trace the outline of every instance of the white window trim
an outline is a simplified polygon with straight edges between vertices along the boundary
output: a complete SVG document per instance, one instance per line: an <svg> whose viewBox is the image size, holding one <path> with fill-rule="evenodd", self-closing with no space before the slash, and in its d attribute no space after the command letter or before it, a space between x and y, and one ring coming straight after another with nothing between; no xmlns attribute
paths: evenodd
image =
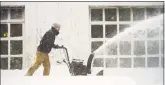
<svg viewBox="0 0 165 85"><path fill-rule="evenodd" d="M101 7L91 6L93 7L89 7L89 26L90 32L89 30L90 34L90 50L91 48L91 42L94 41L102 41L104 42L109 39L105 37L105 24L116 24L117 26L117 35L119 32L119 25L122 24L133 24L139 22L137 21L133 21L133 12L132 8L134 8L134 6L130 7L127 7L131 9L130 10L131 19L132 20L128 21L123 22L119 21L119 12L118 7ZM134 41L144 41L145 43L145 55L139 57L145 57L145 68L150 68L148 67L147 66L147 57L159 57L159 65L158 67L154 67L154 68L158 68L162 67L161 64L161 56L162 58L161 49L161 43L160 43L163 38L161 37L159 37L159 40L158 37L152 38L147 38L147 32L145 29L145 37L143 38L135 38L131 37L131 39L128 39L125 41L130 40L131 40L131 55L120 55L119 52L119 41L117 41L118 48L117 49L117 55L103 55L96 58L103 58L104 60L104 69L106 69L106 65L105 58L118 58L118 62L117 60L118 63L116 68L119 68L120 64L120 62L119 58L123 57L127 57L130 58L130 56L132 60L130 61L132 61L131 64L132 62L131 68L135 68L134 66L134 62L133 58L137 56L132 54L135 54L133 53L134 51L133 52L134 48ZM153 55L148 55L147 50L147 44L148 46L147 41L149 40L157 40L159 41L159 54ZM103 25L103 38L91 38L91 25ZM104 15L105 11L104 13L105 8L116 8L117 14L117 21L105 21L105 13ZM103 21L91 21L91 9L103 9ZM147 19L146 8L162 8L162 6L156 6L152 7L148 6L144 6L136 7L135 5L135 8L144 8L144 20L146 20ZM160 35L161 30L159 30L159 35L157 36L161 36ZM159 12L160 14L160 9ZM112 57L107 57L110 56ZM123 8L125 8L124 6ZM90 51L91 53L91 50Z"/></svg>
<svg viewBox="0 0 165 85"><path fill-rule="evenodd" d="M8 42L8 54L6 55L1 55L2 58L8 58L8 69L6 70L11 70L10 67L11 67L10 64L10 59L13 57L21 57L22 59L22 70L24 67L24 48L23 50L24 46L24 33L25 35L24 31L25 25L24 26L25 22L25 7L24 5L21 9L23 10L22 15L22 19L12 19L11 21L10 16L11 12L10 14L11 11L9 10L14 7L16 7L16 8L20 6L11 6L7 8L8 10L8 16L7 20L0 20L1 22L1 24L7 24L8 26L8 37L4 37L0 38L0 40L4 41L5 40L9 41ZM22 54L18 54L14 55L15 54L10 54L10 41L12 40L22 40ZM22 36L16 37L10 37L10 24L22 24ZM5 7L7 6L3 6L1 7Z"/></svg>

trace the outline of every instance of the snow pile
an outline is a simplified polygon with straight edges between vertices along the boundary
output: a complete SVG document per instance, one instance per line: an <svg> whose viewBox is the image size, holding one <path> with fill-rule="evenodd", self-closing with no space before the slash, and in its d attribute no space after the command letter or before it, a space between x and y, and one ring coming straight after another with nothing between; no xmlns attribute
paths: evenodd
<svg viewBox="0 0 165 85"><path fill-rule="evenodd" d="M33 76L24 76L26 73L28 69L18 70L2 70L1 73L1 85L78 85L76 84L83 85L116 85L136 85L136 82L131 79L127 77L118 77L114 76L110 77L104 77L86 76L70 76L70 74L66 65L65 64L61 64L61 65L52 66L51 69L50 75L48 76L42 76L43 70L43 66L39 66L41 67L35 72Z"/></svg>
<svg viewBox="0 0 165 85"><path fill-rule="evenodd" d="M136 83L132 80L126 77L91 77L93 76L88 77L84 77L80 76L76 77L68 77L60 76L62 77L52 76L40 77L34 76L30 77L24 76L26 77L21 76L17 77L19 76L6 77L2 76L1 85L136 85Z"/></svg>
<svg viewBox="0 0 165 85"><path fill-rule="evenodd" d="M50 75L51 76L70 76L70 74L67 66L63 64L61 65L51 66ZM1 72L1 76L6 77L7 77L7 78L12 76L15 77L17 76L18 78L18 76L21 77L25 75L28 70L29 69L25 69L21 70L2 70ZM42 76L43 72L43 66L41 65L36 71L33 76Z"/></svg>

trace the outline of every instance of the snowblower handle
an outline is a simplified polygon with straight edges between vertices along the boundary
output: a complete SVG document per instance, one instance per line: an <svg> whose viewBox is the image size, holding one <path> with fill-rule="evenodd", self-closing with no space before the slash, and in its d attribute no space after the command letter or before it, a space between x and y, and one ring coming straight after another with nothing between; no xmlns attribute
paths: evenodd
<svg viewBox="0 0 165 85"><path fill-rule="evenodd" d="M66 54L66 60L68 61L66 62L67 65L68 65L69 71L73 75L72 70L71 70L71 63L70 63L70 58L69 57L68 51L66 47L62 46L62 49L64 49L65 50L65 54ZM68 62L68 63L67 62Z"/></svg>
<svg viewBox="0 0 165 85"><path fill-rule="evenodd" d="M68 58L69 64L70 62L68 51L66 47L64 47L62 48L66 51L66 55Z"/></svg>
<svg viewBox="0 0 165 85"><path fill-rule="evenodd" d="M56 48L58 49L64 49L66 53L66 57L68 58L69 64L70 62L68 51L67 48L62 45L60 48Z"/></svg>

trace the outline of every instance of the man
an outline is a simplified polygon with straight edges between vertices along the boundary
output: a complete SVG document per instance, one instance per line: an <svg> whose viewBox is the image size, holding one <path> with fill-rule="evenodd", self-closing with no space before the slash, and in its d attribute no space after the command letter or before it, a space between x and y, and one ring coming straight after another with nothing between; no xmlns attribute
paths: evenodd
<svg viewBox="0 0 165 85"><path fill-rule="evenodd" d="M48 76L50 72L50 66L49 55L48 55L50 52L52 48L61 48L64 46L55 45L54 42L57 35L59 34L60 26L60 25L56 23L52 25L51 29L46 32L40 42L40 44L37 49L36 58L36 60L32 67L31 66L26 75L28 76L32 76L33 74L38 68L41 64L43 64L44 70L43 74L44 76Z"/></svg>

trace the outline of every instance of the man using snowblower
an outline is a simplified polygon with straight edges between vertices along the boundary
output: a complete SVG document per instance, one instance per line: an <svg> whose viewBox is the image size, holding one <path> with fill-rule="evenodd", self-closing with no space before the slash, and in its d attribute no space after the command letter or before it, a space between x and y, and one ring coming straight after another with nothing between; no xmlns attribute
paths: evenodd
<svg viewBox="0 0 165 85"><path fill-rule="evenodd" d="M32 76L33 74L38 68L41 64L43 64L44 70L43 74L44 76L48 76L50 72L50 66L49 55L48 55L53 47L54 48L56 49L59 48L63 48L63 46L55 45L54 42L56 37L59 33L60 27L60 25L56 23L54 23L51 28L51 29L46 32L42 38L39 45L37 49L36 57L36 61L35 62L32 66L33 67L30 67L26 75L28 76Z"/></svg>

